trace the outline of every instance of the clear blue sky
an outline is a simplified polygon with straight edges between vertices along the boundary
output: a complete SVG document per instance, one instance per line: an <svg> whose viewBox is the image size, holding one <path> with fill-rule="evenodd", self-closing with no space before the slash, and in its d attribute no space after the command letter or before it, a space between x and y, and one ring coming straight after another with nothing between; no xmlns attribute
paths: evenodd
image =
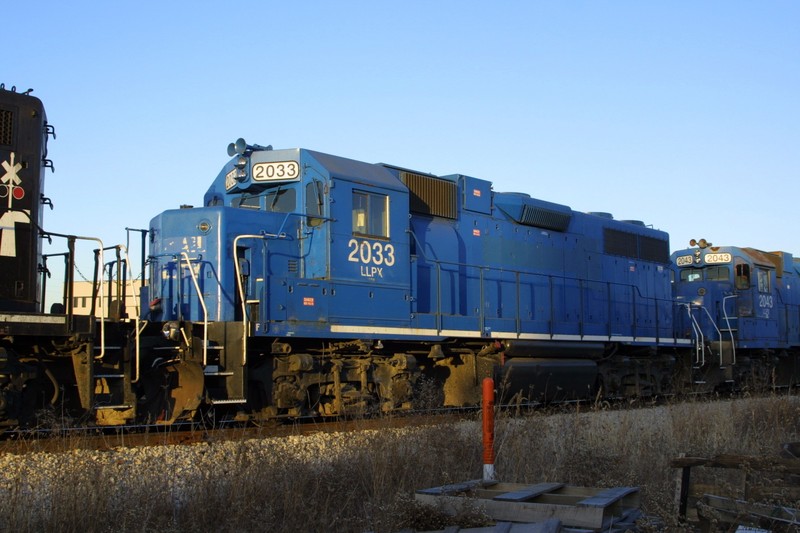
<svg viewBox="0 0 800 533"><path fill-rule="evenodd" d="M49 148L57 173L47 175L46 191L57 207L45 213L46 230L101 237L108 245L125 241L124 227L145 228L156 213L183 204L202 205L202 195L227 159L226 145L237 138L278 148L303 147L370 162L385 162L437 174L460 173L491 180L496 191L520 191L582 211L605 211L620 219L638 219L670 233L672 249L685 247L690 239L800 253L800 2L497 1L394 1L66 2L46 1L8 2L1 8L6 55L0 67L0 82L27 89L43 100L59 137Z"/></svg>

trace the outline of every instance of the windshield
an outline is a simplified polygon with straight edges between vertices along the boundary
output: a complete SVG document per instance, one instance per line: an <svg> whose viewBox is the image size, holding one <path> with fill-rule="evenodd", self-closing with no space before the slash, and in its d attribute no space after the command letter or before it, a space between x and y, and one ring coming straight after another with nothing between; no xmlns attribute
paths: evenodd
<svg viewBox="0 0 800 533"><path fill-rule="evenodd" d="M272 212L287 213L296 211L296 189L292 186L288 186L277 186L268 190L262 194L252 196L245 192L240 197L232 199L231 205L234 207Z"/></svg>
<svg viewBox="0 0 800 533"><path fill-rule="evenodd" d="M730 269L726 266L711 266L713 267L699 268L685 268L680 271L680 280L684 282L694 282L703 280L710 281L726 281L730 279Z"/></svg>
<svg viewBox="0 0 800 533"><path fill-rule="evenodd" d="M287 187L278 186L278 187L268 192L264 195L266 211L274 212L287 213L296 211L296 191L294 187L287 188Z"/></svg>

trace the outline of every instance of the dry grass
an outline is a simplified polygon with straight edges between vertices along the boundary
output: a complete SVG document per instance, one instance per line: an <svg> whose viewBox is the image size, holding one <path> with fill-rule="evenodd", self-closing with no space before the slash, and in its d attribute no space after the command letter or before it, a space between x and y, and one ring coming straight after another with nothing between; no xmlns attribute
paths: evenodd
<svg viewBox="0 0 800 533"><path fill-rule="evenodd" d="M120 471L119 460L105 455L77 465L71 452L56 455L57 468L49 469L47 480L28 479L22 475L0 489L0 530L77 532L128 531L377 531L440 529L456 522L431 508L423 508L413 500L413 490L481 477L480 424L474 421L453 426L367 432L357 439L344 433L332 436L335 453L319 447L314 460L299 460L292 446L267 445L267 455L254 453L251 447L232 448L212 469L199 462L188 467L174 463L166 456L143 460L139 466ZM555 481L588 486L638 486L642 488L644 510L674 525L675 473L667 463L681 452L705 456L721 453L776 454L781 443L800 440L800 400L789 395L762 399L696 403L618 411L587 411L586 406L555 416L536 413L514 419L499 415L496 438L498 475L503 481L525 483ZM465 527L483 524L487 519L477 510L458 516L456 524ZM186 472L189 479L175 480Z"/></svg>

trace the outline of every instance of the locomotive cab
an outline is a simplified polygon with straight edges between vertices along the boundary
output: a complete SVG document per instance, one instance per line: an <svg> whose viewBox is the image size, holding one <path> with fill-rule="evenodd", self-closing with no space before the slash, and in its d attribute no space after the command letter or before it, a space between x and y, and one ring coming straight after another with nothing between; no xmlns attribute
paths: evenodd
<svg viewBox="0 0 800 533"><path fill-rule="evenodd" d="M253 213L253 220L243 224L236 245L240 280L247 278L243 294L237 295L237 287L220 279L221 320L229 320L237 298L259 304L260 310L255 334L283 335L348 336L365 334L364 325L407 326L410 312L409 283L408 190L383 167L302 149L276 150L247 145L240 141L240 153L223 170L205 196L205 208L218 209L230 221L246 217L244 210ZM233 242L220 242L213 252L205 251L207 257L233 257Z"/></svg>
<svg viewBox="0 0 800 533"><path fill-rule="evenodd" d="M250 409L267 409L270 417L280 412L299 414L298 402L313 397L319 411L330 414L341 413L348 403L341 391L352 389L352 404L363 404L367 395L375 396L374 382L396 380L411 363L402 357L391 365L371 359L369 347L410 327L408 190L384 167L302 149L276 150L238 141L228 153L233 156L206 193L203 208L169 210L154 218L150 227L150 292L142 296L148 304L143 319L164 324L164 335L175 343L185 365L202 368L203 382L197 383L188 372L186 380L207 403L243 403ZM330 362L337 376L334 380L331 368L316 368L312 355L333 341L349 357ZM406 378L402 386L388 385L379 395L392 406L403 403L411 388ZM328 390L337 390L341 397L329 399ZM367 379L366 372L378 373L383 377Z"/></svg>

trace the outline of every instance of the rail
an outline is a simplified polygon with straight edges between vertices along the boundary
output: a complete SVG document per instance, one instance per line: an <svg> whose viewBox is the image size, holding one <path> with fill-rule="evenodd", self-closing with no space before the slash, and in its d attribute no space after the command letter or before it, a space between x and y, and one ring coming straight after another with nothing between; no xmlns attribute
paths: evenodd
<svg viewBox="0 0 800 533"><path fill-rule="evenodd" d="M93 237L79 236L47 232L42 232L42 237L48 238L57 237L67 239L68 252L59 254L53 254L49 256L65 256L65 274L63 300L64 310L70 324L74 315L73 300L74 293L75 249L75 241L88 241L98 243L99 247L99 264L103 264L103 254L104 246L101 239ZM96 258L94 273L91 315L95 315L94 301L98 293L103 295L103 276L98 274L98 263ZM102 359L105 354L105 311L104 300L100 297L100 339L101 349L100 354L96 357ZM44 276L48 273L45 260L42 272ZM42 303L44 303L44 294L42 294Z"/></svg>
<svg viewBox="0 0 800 533"><path fill-rule="evenodd" d="M721 368L725 365L722 342L723 338L722 332L708 309L702 305L696 305L693 307L691 303L681 304L686 308L695 338L697 338L695 363L701 366L705 364L705 336L699 323L692 310L697 309L701 310L707 317L709 322L713 327L716 332L720 342L719 353L718 353ZM731 324L731 317L727 314L726 304L727 300L738 297L738 295L729 295L722 298L722 318L727 326L726 330L730 336L731 340L731 364L736 365L736 341Z"/></svg>
<svg viewBox="0 0 800 533"><path fill-rule="evenodd" d="M140 296L136 294L130 259L127 246L117 245L117 260L121 262L120 251L124 255L125 275L134 303L134 318L133 318L135 333L134 376L132 378L132 383L138 383L140 375L141 359L141 334L149 321L141 319ZM120 299L120 301L127 303L126 293L124 291L116 296ZM142 276L142 285L144 282L144 270ZM141 232L146 230L137 230ZM144 264L144 256L142 260Z"/></svg>
<svg viewBox="0 0 800 533"><path fill-rule="evenodd" d="M691 304L680 304L686 308L690 321L694 335L697 340L695 344L695 350L696 354L695 359L695 364L702 366L705 364L705 344L704 335L700 326L693 314Z"/></svg>
<svg viewBox="0 0 800 533"><path fill-rule="evenodd" d="M723 356L723 352L721 343L722 341L722 335L714 319L711 314L705 306L700 306L700 309L705 313L714 329L717 333L718 337L720 340L720 351L719 349L720 366L724 366Z"/></svg>

